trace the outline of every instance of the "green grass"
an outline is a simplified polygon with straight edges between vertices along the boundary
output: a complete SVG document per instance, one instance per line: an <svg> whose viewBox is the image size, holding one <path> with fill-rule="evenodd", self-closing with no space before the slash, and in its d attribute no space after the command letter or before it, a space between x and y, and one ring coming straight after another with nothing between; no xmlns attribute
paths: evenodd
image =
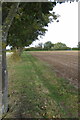
<svg viewBox="0 0 80 120"><path fill-rule="evenodd" d="M78 116L78 103L77 105L78 99L78 93L77 89L73 86L69 84L68 80L61 78L57 77L54 71L52 71L52 70L48 64L40 61L36 58L29 54L29 52L23 52L23 53L20 59L13 59L9 57L8 60L9 86L9 96L8 94L9 100L9 111L6 116L6 118L77 118Z"/></svg>

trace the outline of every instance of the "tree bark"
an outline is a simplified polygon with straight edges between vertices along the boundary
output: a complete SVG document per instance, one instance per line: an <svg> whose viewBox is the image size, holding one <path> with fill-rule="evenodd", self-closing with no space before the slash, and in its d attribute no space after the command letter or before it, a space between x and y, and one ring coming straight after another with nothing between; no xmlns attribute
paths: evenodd
<svg viewBox="0 0 80 120"><path fill-rule="evenodd" d="M7 17L6 18L4 24L3 22L2 31L2 114L7 112L8 108L8 74L7 70L6 55L6 43L9 30L10 27L16 14L19 4L20 3L15 3L12 5Z"/></svg>
<svg viewBox="0 0 80 120"><path fill-rule="evenodd" d="M18 53L20 57L23 50L23 47L19 47L18 49Z"/></svg>

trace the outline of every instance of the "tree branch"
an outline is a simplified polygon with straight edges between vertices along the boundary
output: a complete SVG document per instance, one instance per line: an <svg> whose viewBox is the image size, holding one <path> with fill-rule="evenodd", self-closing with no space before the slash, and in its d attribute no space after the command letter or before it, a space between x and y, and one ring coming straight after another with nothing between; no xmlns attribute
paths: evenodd
<svg viewBox="0 0 80 120"><path fill-rule="evenodd" d="M17 3L13 3L13 5L12 5L9 13L8 14L8 15L5 20L2 27L2 41L5 42L6 42L7 37L9 29L12 23L15 16L20 3L18 1Z"/></svg>

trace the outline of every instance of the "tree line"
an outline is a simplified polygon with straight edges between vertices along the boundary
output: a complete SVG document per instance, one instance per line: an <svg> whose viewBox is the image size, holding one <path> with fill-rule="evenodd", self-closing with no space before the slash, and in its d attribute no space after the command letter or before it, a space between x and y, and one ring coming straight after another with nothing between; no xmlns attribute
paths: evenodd
<svg viewBox="0 0 80 120"><path fill-rule="evenodd" d="M61 42L59 42L55 43L55 44L50 41L48 41L44 43L45 44L41 43L37 44L39 45L35 45L35 47L26 48L25 50L27 51L31 51L44 50L80 50L80 43L79 41L77 47L72 47L74 48L69 47L65 44Z"/></svg>

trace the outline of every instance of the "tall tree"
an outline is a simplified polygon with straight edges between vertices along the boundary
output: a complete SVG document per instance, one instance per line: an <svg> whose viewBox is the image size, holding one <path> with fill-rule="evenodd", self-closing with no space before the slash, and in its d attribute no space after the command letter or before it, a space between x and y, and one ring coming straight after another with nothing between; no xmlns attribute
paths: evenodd
<svg viewBox="0 0 80 120"><path fill-rule="evenodd" d="M57 18L55 14L50 13L50 12L56 4L51 2L43 3L25 3L21 3L15 2L17 3L3 3L2 6L3 13L2 16L3 20L2 21L2 43L3 41L2 50L3 48L2 55L2 78L3 84L2 88L3 100L3 107L2 105L3 111L1 112L5 113L7 111L8 105L8 98L7 100L8 92L8 77L7 73L6 58L6 46L8 44L10 44L16 46L15 44L16 42L13 42L16 41L17 40L17 44L19 47L23 45L26 45L26 41L25 43L26 37L28 42L28 39L30 43L30 41L34 41L38 36L38 35L42 35L45 31L44 27L42 26L48 26L48 23L52 20L48 18L51 16L52 16L52 19L56 19ZM11 38L11 42L10 39L7 40L8 39L6 38ZM9 29L12 27L14 29ZM29 43L27 42L27 44L31 44ZM7 41L7 43L6 45L6 41ZM18 24L16 23L19 22ZM19 25L20 22L20 27ZM15 28L14 26L15 24ZM25 26L26 24L26 28ZM30 28L31 26L31 30ZM16 31L17 29L17 33ZM14 41L12 40L14 39Z"/></svg>
<svg viewBox="0 0 80 120"><path fill-rule="evenodd" d="M14 20L14 22L10 29L10 30L7 41L7 45L11 45L11 46L19 48L20 47L28 46L30 44L35 40L38 39L39 34L40 35L44 35L46 30L48 30L43 27L48 26L48 23L52 21L52 20L53 19L57 19L57 15L56 17L55 13L50 13L49 10L52 10L54 5L56 4L54 3L25 3L27 4L22 3ZM52 18L51 20L51 18L48 17L52 16ZM43 8L46 6L46 9ZM27 9L29 10L26 10Z"/></svg>
<svg viewBox="0 0 80 120"><path fill-rule="evenodd" d="M16 14L19 4L20 3L15 3L10 6L8 7L10 7L10 11L8 12L7 16L5 15L4 23L2 20L2 113L3 113L7 112L8 106L8 75L7 71L6 58L6 43L9 30L10 27Z"/></svg>

